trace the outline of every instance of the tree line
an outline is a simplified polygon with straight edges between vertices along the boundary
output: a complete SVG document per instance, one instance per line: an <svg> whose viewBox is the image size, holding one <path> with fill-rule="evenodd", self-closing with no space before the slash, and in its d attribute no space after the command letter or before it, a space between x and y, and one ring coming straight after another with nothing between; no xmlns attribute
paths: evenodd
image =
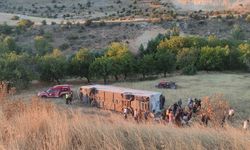
<svg viewBox="0 0 250 150"><path fill-rule="evenodd" d="M70 55L66 55L58 49L53 48L47 38L40 36L34 38L35 42L33 50L27 51L16 43L14 38L7 36L0 36L0 81L7 81L13 83L13 86L20 88L27 87L31 81L35 79L47 82L55 82L59 83L66 78L84 78L88 81L102 79L106 85L109 79L116 80L125 80L131 77L142 78L144 79L149 76L161 74L165 76L169 73L177 70L182 72L183 74L192 75L201 70L212 71L237 70L250 71L250 45L249 41L242 41L234 38L224 39L220 39L212 35L208 37L191 36L183 37L178 35L178 30L174 29L166 34L160 34L155 38L149 41L146 47L141 45L137 54L133 54L129 49L127 44L119 42L112 43L102 50L90 50L83 48L79 49L76 53ZM11 31L9 29L5 29L4 32Z"/></svg>

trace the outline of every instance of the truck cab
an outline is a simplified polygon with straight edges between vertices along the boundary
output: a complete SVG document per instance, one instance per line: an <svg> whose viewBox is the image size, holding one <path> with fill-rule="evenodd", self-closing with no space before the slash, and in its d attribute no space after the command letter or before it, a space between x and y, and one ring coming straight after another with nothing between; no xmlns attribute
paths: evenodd
<svg viewBox="0 0 250 150"><path fill-rule="evenodd" d="M69 85L58 85L51 87L44 91L38 93L37 95L38 97L47 98L55 98L62 97L66 94L72 91L71 88L73 86Z"/></svg>

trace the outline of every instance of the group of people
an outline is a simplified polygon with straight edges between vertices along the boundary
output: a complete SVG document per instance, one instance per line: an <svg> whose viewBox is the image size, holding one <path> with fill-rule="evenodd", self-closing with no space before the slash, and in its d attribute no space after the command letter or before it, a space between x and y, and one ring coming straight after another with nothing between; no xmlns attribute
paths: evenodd
<svg viewBox="0 0 250 150"><path fill-rule="evenodd" d="M160 115L156 115L154 112L146 111L142 111L137 109L133 110L134 109L126 107L123 112L124 116L124 119L127 119L129 114L131 113L134 119L137 123L141 122L143 120L147 121L149 117L154 119L156 121L161 121L159 122L174 124L178 126L182 126L186 125L189 126L191 121L191 118L198 115L202 116L200 121L202 125L207 126L210 119L211 119L209 115L208 114L200 113L201 107L202 106L201 99L193 98L195 99L189 98L188 97L188 101L187 105L183 107L182 99L179 100L172 105L167 108L163 109L163 110ZM223 127L226 120L232 121L235 114L235 110L234 109L230 107L228 111L227 111L222 119L221 126ZM249 128L249 119L243 122L243 129L246 130Z"/></svg>
<svg viewBox="0 0 250 150"><path fill-rule="evenodd" d="M151 113L148 111L144 111L144 112L140 110L136 109L134 110L131 108L127 107L126 106L123 110L124 119L127 119L128 118L128 114L131 114L136 122L138 123L142 121L143 120L147 121L149 117L150 114L152 118L153 116L152 117L153 113Z"/></svg>
<svg viewBox="0 0 250 150"><path fill-rule="evenodd" d="M182 104L182 99L179 100L172 105L166 109L163 110L162 115L162 119L164 120L168 123L174 123L179 126L185 125L189 125L189 122L193 115L194 114L198 112L201 108L201 100L196 98L194 100L191 98L189 98L188 101L187 107L183 107Z"/></svg>

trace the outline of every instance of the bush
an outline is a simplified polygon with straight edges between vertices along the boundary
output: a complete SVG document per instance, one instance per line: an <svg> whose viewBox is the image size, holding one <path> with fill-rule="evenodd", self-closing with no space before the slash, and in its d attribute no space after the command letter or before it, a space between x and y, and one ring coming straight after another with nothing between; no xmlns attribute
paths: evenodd
<svg viewBox="0 0 250 150"><path fill-rule="evenodd" d="M245 20L249 23L250 23L250 15L248 15Z"/></svg>
<svg viewBox="0 0 250 150"><path fill-rule="evenodd" d="M53 47L51 45L48 41L47 39L46 39L42 36L38 36L34 38L35 42L34 44L36 52L38 55L43 55L52 51Z"/></svg>
<svg viewBox="0 0 250 150"><path fill-rule="evenodd" d="M18 23L18 26L25 27L30 27L35 23L30 20L26 19L21 19Z"/></svg>
<svg viewBox="0 0 250 150"><path fill-rule="evenodd" d="M8 25L5 23L2 25L0 25L0 34L4 34L8 35L12 33L12 27Z"/></svg>
<svg viewBox="0 0 250 150"><path fill-rule="evenodd" d="M232 37L237 40L243 40L245 36L244 32L240 26L241 25L235 25L232 30Z"/></svg>
<svg viewBox="0 0 250 150"><path fill-rule="evenodd" d="M68 43L63 43L63 44L59 46L59 49L64 50L68 49L70 47Z"/></svg>
<svg viewBox="0 0 250 150"><path fill-rule="evenodd" d="M47 54L44 56L40 57L39 61L38 70L40 76L40 80L42 81L49 82L55 82L60 83L60 82L67 74L68 62L64 60L66 59L58 49L54 49L52 54Z"/></svg>
<svg viewBox="0 0 250 150"><path fill-rule="evenodd" d="M11 83L16 87L21 89L22 88L26 88L31 80L31 75L32 73L30 68L31 64L30 64L28 55L23 54L19 55L18 55L15 53L7 53L9 54L4 54L0 60L0 81L7 81Z"/></svg>
<svg viewBox="0 0 250 150"><path fill-rule="evenodd" d="M85 22L85 26L90 26L92 24L92 20L86 20Z"/></svg>
<svg viewBox="0 0 250 150"><path fill-rule="evenodd" d="M14 16L10 19L13 20L19 20L21 18L18 16Z"/></svg>
<svg viewBox="0 0 250 150"><path fill-rule="evenodd" d="M182 69L182 73L186 75L195 75L197 72L197 68L193 65L189 65L187 66Z"/></svg>
<svg viewBox="0 0 250 150"><path fill-rule="evenodd" d="M47 25L47 24L46 20L44 20L40 23L43 25Z"/></svg>

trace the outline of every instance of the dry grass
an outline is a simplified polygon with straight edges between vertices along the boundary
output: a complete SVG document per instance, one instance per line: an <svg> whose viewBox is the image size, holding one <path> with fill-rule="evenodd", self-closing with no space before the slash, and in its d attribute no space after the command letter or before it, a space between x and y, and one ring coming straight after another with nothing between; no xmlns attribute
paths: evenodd
<svg viewBox="0 0 250 150"><path fill-rule="evenodd" d="M33 149L37 150L42 149L58 149L62 150L75 149L128 149L132 150L145 149L188 149L186 150L195 149L248 149L250 145L250 133L246 133L238 129L230 127L226 127L225 129L219 129L205 128L198 125L188 128L178 128L174 126L149 123L150 124L138 124L129 121L127 122L122 119L121 116L101 110L95 110L86 108L84 114L82 109L76 109L64 108L52 103L46 102L33 98L31 102L25 103L21 100L17 101L11 101L1 97L0 118L0 149Z"/></svg>

